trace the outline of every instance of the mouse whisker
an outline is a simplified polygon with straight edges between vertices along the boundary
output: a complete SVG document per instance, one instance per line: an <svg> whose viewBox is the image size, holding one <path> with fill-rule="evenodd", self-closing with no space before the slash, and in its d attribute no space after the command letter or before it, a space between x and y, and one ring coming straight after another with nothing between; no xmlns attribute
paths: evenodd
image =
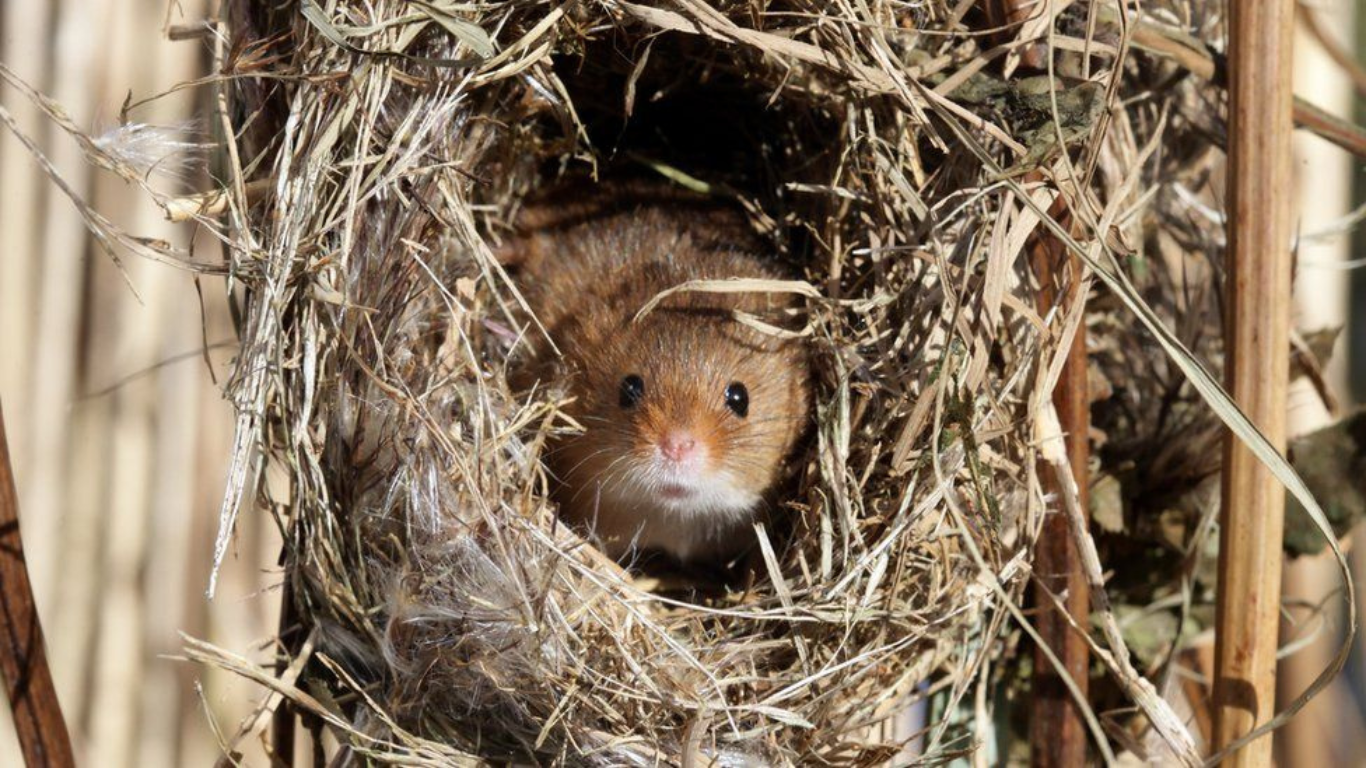
<svg viewBox="0 0 1366 768"><path fill-rule="evenodd" d="M574 473L585 464L604 455L609 453L613 450L613 446L604 446L591 452L580 460L572 467L564 472L565 478L562 479L567 482Z"/></svg>
<svg viewBox="0 0 1366 768"><path fill-rule="evenodd" d="M586 481L570 499L570 503L575 502L583 491L591 487L599 489L610 486L610 481L614 479L613 473L621 463L628 459L629 455L621 455L616 458L605 467L587 478Z"/></svg>

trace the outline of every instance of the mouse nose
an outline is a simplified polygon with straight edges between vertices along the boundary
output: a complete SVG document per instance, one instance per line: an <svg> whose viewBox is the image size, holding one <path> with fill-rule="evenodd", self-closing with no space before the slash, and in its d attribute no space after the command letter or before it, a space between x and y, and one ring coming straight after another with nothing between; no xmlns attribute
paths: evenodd
<svg viewBox="0 0 1366 768"><path fill-rule="evenodd" d="M697 449L696 440L691 434L684 432L671 432L664 435L659 442L659 448L664 457L671 461L680 463L690 460L696 453Z"/></svg>

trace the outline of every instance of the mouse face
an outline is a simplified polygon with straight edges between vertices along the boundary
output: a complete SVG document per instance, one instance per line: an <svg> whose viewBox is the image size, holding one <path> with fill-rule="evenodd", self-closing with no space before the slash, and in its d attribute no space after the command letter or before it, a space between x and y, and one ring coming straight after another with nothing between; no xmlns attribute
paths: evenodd
<svg viewBox="0 0 1366 768"><path fill-rule="evenodd" d="M506 248L529 306L556 349L529 339L527 362L513 369L519 390L541 381L571 395L563 409L584 431L555 437L545 456L560 517L590 536L613 558L636 550L658 549L682 561L712 559L738 552L754 540L751 523L763 509L810 417L811 374L805 342L764 334L735 320L737 310L781 325L800 314L802 302L787 293L671 291L688 282L737 278L790 279L742 214L730 206L676 192L632 187L618 189L573 187L573 196L533 207L522 222L523 232ZM647 303L654 309L637 319Z"/></svg>
<svg viewBox="0 0 1366 768"><path fill-rule="evenodd" d="M598 532L608 532L607 549L618 551L630 546L664 548L685 559L693 551L723 549L728 542L713 539L734 535L736 525L747 523L780 475L783 461L802 432L809 406L807 362L800 348L742 326L726 312L694 309L664 309L568 350L574 404L568 411L585 427L585 433L566 440L552 454L552 466L564 484L570 516L591 522Z"/></svg>

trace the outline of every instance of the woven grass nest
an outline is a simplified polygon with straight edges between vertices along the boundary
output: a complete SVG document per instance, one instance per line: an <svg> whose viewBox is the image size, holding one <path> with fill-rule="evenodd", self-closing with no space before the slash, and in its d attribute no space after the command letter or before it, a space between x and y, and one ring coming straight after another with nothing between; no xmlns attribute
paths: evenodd
<svg viewBox="0 0 1366 768"><path fill-rule="evenodd" d="M1164 64L1121 59L1121 28L1077 3L1052 18L997 29L970 4L870 2L460 2L376 0L366 3L230 4L222 66L234 78L231 145L225 163L234 279L245 285L241 355L229 390L241 413L232 482L243 490L255 455L287 479L288 491L257 489L286 534L287 675L273 685L361 757L404 764L498 761L600 765L877 763L915 759L936 761L973 748L972 717L984 712L1006 628L1029 579L1029 554L1045 513L1062 503L1045 493L1041 456L1058 436L1049 398L1068 339L1083 318L1076 268L1060 268L1044 287L1026 252L1043 216L1062 205L1080 213L1056 231L1099 253L1133 252L1153 233L1144 189L1201 159L1152 151L1163 132L1209 128L1177 118L1198 88L1147 89L1174 76ZM512 390L518 336L538 332L494 253L526 199L567 175L624 173L657 177L744 206L755 229L812 288L797 323L815 357L818 397L811 431L753 555L750 583L708 590L617 565L556 518L542 461L548 438L567 425L555 389ZM1023 36L1052 39L1059 71L1026 78L1019 71Z"/></svg>

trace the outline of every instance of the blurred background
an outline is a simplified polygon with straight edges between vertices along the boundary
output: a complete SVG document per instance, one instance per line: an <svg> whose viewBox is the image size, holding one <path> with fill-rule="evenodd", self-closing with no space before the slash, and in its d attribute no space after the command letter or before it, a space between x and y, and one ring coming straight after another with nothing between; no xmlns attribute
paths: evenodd
<svg viewBox="0 0 1366 768"><path fill-rule="evenodd" d="M215 599L205 597L233 418L216 382L225 378L235 347L221 280L196 282L189 272L130 258L121 270L92 244L75 209L9 132L0 130L0 393L20 496L23 532L56 683L82 765L115 766L211 765L221 757L220 741L251 717L259 690L228 675L179 660L183 632L255 659L269 659L278 616L278 537L265 514L244 514ZM212 39L202 35L172 42L168 29L195 26L213 13L211 0L11 0L0 4L0 61L67 109L75 123L93 134L118 124L121 106L207 75ZM1366 399L1366 239L1358 230L1304 239L1298 257L1296 328L1304 332L1344 325L1327 374L1345 410ZM1351 76L1341 57L1366 59L1366 10L1347 0L1302 3L1295 51L1297 93L1327 111L1366 124L1366 79ZM216 241L163 221L160 211L120 180L83 163L77 147L19 93L0 85L0 105L47 156L75 191L127 231L216 251ZM1361 645L1347 673L1276 737L1282 765L1366 765L1366 642ZM1305 133L1297 137L1298 229L1317 234L1366 201L1366 175L1361 162ZM205 129L213 88L197 86L172 92L129 115L137 122ZM1282 694L1288 702L1328 663L1342 629L1339 622L1281 665ZM1325 556L1287 563L1285 597L1319 602L1336 586L1334 568ZM1290 394L1294 432L1312 431L1330 418L1302 378ZM0 765L17 765L20 759L5 709L0 708ZM185 192L208 190L210 181L194 172L178 182ZM1359 584L1366 584L1366 548L1352 549ZM243 765L266 763L258 744L244 744ZM1287 639L1304 631L1287 625Z"/></svg>
<svg viewBox="0 0 1366 768"><path fill-rule="evenodd" d="M124 274L91 242L75 209L9 132L0 127L0 392L20 495L22 529L56 684L82 766L210 766L221 755L215 730L231 735L250 712L259 692L240 680L178 660L184 632L254 658L270 658L267 644L278 623L278 537L266 515L244 514L215 599L205 598L233 416L213 378L223 379L235 350L222 280L202 282L202 298L190 273L134 258L124 260ZM74 122L94 135L117 124L125 98L144 99L207 74L212 40L202 37L172 43L164 32L170 25L201 23L211 11L206 0L14 0L0 3L0 61L67 109ZM190 227L169 225L139 190L84 163L76 146L15 90L0 88L0 104L48 157L76 192L127 231L184 244L196 235ZM203 87L180 90L132 113L130 120L166 126L193 121L204 131L213 89ZM19 765L17 746L7 720L0 728L0 766ZM207 179L193 173L178 183L182 191L207 189ZM219 244L199 236L195 247L216 260ZM263 765L263 754L249 749L243 764ZM177 192L174 179L156 182L169 192Z"/></svg>

